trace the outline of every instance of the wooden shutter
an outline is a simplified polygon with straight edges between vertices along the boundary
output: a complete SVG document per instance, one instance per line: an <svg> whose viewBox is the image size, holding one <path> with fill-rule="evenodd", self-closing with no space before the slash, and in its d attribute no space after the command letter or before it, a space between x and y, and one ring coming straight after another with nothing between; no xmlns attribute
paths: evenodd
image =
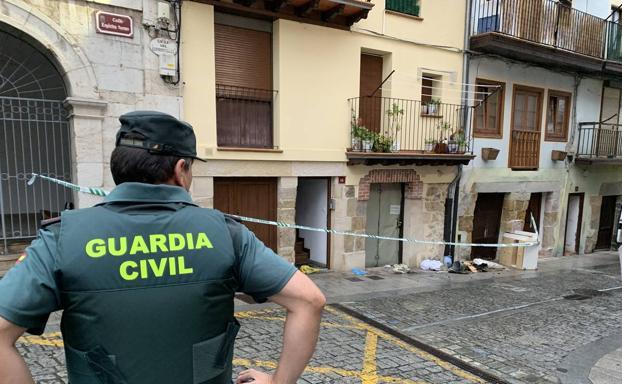
<svg viewBox="0 0 622 384"><path fill-rule="evenodd" d="M383 65L383 61L382 57L364 54L361 55L360 80L360 97L359 116L362 120L364 126L370 130L376 132L380 131L381 113L382 93L381 89L376 92L373 97L368 97L382 84Z"/></svg>
<svg viewBox="0 0 622 384"><path fill-rule="evenodd" d="M277 178L214 178L214 208L223 212L268 220L277 220ZM247 226L264 244L276 252L277 250L277 228L274 226L244 222L243 224Z"/></svg>
<svg viewBox="0 0 622 384"><path fill-rule="evenodd" d="M271 33L219 24L215 24L215 49L216 71L216 83L219 84L250 88L267 89L272 89L272 37Z"/></svg>

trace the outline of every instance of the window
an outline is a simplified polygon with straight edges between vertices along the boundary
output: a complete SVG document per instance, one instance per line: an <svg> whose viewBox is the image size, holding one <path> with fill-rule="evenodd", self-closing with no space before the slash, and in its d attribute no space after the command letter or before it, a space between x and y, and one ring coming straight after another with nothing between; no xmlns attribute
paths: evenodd
<svg viewBox="0 0 622 384"><path fill-rule="evenodd" d="M571 95L570 93L555 91L549 91L547 110L547 122L545 134L545 141L566 141L567 137L569 122L569 114Z"/></svg>
<svg viewBox="0 0 622 384"><path fill-rule="evenodd" d="M440 96L440 92L442 85L441 76L427 73L423 73L421 77L422 82L421 93L421 103L422 107L421 114L425 116L435 116L440 117L441 113Z"/></svg>
<svg viewBox="0 0 622 384"><path fill-rule="evenodd" d="M420 6L418 0L386 0L386 10L397 12L413 16L420 17Z"/></svg>
<svg viewBox="0 0 622 384"><path fill-rule="evenodd" d="M432 101L434 93L434 80L432 76L430 75L424 74L422 77L421 102L425 103L429 103Z"/></svg>
<svg viewBox="0 0 622 384"><path fill-rule="evenodd" d="M502 138L503 132L503 114L504 92L504 83L493 81L478 79L476 81L476 87L475 100L486 100L480 103L474 110L474 133L475 137L493 138Z"/></svg>

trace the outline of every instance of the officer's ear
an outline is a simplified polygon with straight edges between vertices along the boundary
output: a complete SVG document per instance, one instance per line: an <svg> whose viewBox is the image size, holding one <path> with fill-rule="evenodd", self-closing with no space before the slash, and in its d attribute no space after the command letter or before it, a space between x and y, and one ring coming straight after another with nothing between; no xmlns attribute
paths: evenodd
<svg viewBox="0 0 622 384"><path fill-rule="evenodd" d="M189 164L187 164L187 160L183 159L179 159L176 163L174 168L174 172L173 181L175 185L182 187L188 191L189 191L192 180L191 168Z"/></svg>

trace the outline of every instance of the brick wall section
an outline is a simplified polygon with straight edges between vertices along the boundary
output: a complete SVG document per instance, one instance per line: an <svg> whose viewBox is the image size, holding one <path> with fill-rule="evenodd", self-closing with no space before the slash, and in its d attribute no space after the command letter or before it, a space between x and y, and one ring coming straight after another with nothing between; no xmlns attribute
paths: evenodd
<svg viewBox="0 0 622 384"><path fill-rule="evenodd" d="M369 200L370 188L371 183L406 183L405 196L406 199L421 199L423 196L423 183L421 180L419 175L413 169L389 169L385 170L379 169L371 171L359 181L358 200L363 201Z"/></svg>

